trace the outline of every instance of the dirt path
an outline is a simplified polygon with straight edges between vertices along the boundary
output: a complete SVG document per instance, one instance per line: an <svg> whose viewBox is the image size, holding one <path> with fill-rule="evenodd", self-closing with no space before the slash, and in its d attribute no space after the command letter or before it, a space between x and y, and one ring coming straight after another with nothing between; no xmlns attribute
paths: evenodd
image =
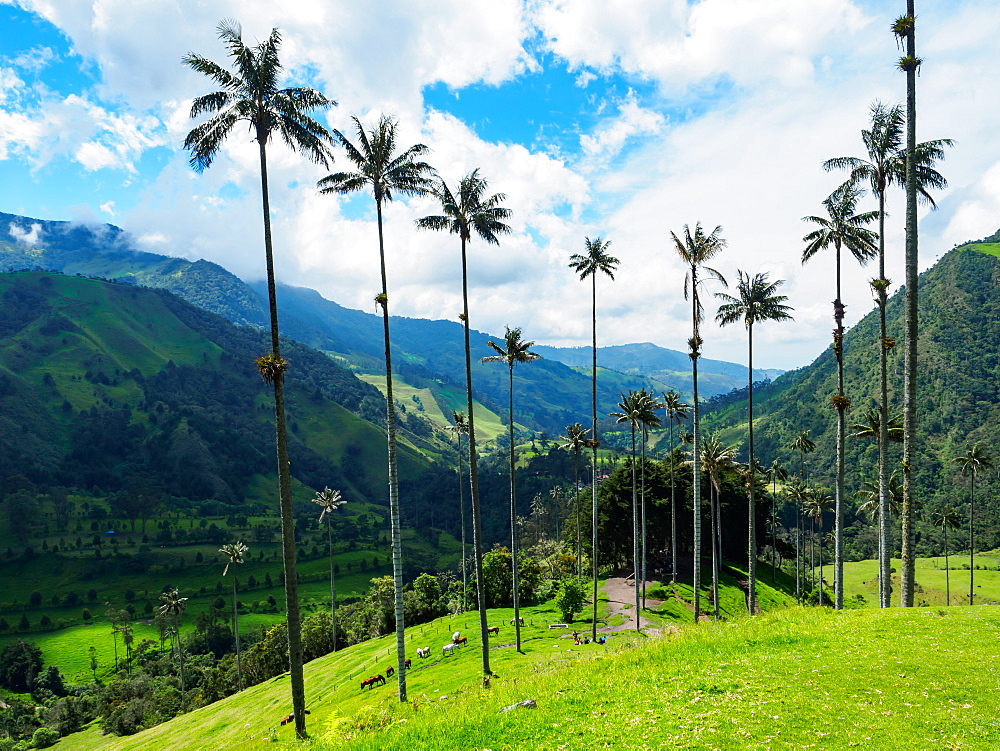
<svg viewBox="0 0 1000 751"><path fill-rule="evenodd" d="M609 609L608 616L609 621L616 615L621 615L626 619L624 623L608 626L600 630L605 632L635 630L635 587L623 576L616 576L608 579L604 587L604 591L607 596ZM658 636L661 630L646 618L639 614L639 625L646 633ZM662 605L661 601L646 597L646 606L653 609ZM647 589L659 582L647 581Z"/></svg>

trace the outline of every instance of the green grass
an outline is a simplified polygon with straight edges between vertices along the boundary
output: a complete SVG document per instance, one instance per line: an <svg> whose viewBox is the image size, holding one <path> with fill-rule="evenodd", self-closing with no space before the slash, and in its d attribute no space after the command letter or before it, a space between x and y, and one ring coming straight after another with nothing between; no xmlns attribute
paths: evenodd
<svg viewBox="0 0 1000 751"><path fill-rule="evenodd" d="M943 555L929 558L917 558L915 562L915 602L919 605L946 605L945 559ZM877 561L849 562L844 564L844 591L845 601L856 600L858 595L864 598L864 603L873 607L878 607L878 584ZM1000 604L1000 550L979 552L975 557L975 565L982 567L974 572L976 604L991 605ZM968 553L948 556L951 605L959 606L968 603L970 573L968 568L969 560ZM900 559L892 559L891 566L895 572L892 576L894 597L892 603L895 607L898 603ZM828 582L832 580L832 566L825 566L824 575Z"/></svg>
<svg viewBox="0 0 1000 751"><path fill-rule="evenodd" d="M392 685L360 693L356 681L383 668L391 658L391 636L313 661L305 668L310 731L317 748L395 749L646 748L887 748L995 748L1000 742L1000 723L994 709L1000 698L1000 671L993 646L1000 623L1000 610L988 607L834 611L790 606L760 616L674 628L663 638L642 637L628 631L613 635L606 647L576 646L561 633L542 628L555 613L545 608L526 609L525 655L504 647L491 652L496 677L487 691L478 687L479 648L474 642L475 616L443 619L408 632L410 646L431 645L436 653L454 628L470 636L470 646L445 659L416 660L408 677L410 703L399 706ZM275 725L288 708L287 677L278 678L131 738L111 739L92 729L61 741L65 749L112 749L224 747L256 748L294 745L291 728ZM490 623L503 622L500 643L509 642L508 611L490 611ZM535 699L537 709L500 710L525 699Z"/></svg>
<svg viewBox="0 0 1000 751"><path fill-rule="evenodd" d="M968 249L994 256L1000 258L1000 243L970 243L963 247L963 249Z"/></svg>

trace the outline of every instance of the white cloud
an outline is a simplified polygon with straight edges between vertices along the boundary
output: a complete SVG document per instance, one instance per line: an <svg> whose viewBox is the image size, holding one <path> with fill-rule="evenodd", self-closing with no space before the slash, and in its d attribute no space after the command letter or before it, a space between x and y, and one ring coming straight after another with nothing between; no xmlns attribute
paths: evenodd
<svg viewBox="0 0 1000 751"><path fill-rule="evenodd" d="M13 222L8 225L10 226L8 230L10 235L16 242L27 245L32 246L37 244L42 233L41 225L37 223L33 223L28 231Z"/></svg>
<svg viewBox="0 0 1000 751"><path fill-rule="evenodd" d="M100 210L105 213L113 217L117 215L117 213L115 210L115 201L109 201L100 205Z"/></svg>

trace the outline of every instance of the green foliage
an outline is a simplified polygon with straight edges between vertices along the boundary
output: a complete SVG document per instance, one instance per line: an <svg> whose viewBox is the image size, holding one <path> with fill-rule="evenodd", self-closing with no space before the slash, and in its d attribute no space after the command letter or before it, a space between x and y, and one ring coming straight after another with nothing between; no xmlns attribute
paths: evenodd
<svg viewBox="0 0 1000 751"><path fill-rule="evenodd" d="M568 578L561 582L555 601L556 606L566 622L572 622L577 614L581 612L587 600L588 582L582 579Z"/></svg>
<svg viewBox="0 0 1000 751"><path fill-rule="evenodd" d="M30 691L34 686L35 680L41 671L43 662L41 650L35 645L23 640L17 640L6 645L0 653L0 686L17 693L24 693Z"/></svg>
<svg viewBox="0 0 1000 751"><path fill-rule="evenodd" d="M32 734L31 744L33 748L40 749L51 747L59 740L60 734L55 730L45 727L40 727Z"/></svg>

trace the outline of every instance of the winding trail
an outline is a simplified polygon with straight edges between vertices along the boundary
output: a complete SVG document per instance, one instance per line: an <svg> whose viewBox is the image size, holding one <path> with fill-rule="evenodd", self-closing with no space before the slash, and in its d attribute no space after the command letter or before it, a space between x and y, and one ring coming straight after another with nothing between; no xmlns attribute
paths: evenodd
<svg viewBox="0 0 1000 751"><path fill-rule="evenodd" d="M620 624L607 626L598 630L604 632L614 632L630 630L635 630L635 587L622 576L615 576L608 579L603 588L608 600L608 621L612 620L616 614L625 617L625 622ZM649 635L660 635L660 628L639 613L639 628ZM647 608L655 608L661 606L663 602L646 597ZM646 581L647 589L660 583L655 581Z"/></svg>

